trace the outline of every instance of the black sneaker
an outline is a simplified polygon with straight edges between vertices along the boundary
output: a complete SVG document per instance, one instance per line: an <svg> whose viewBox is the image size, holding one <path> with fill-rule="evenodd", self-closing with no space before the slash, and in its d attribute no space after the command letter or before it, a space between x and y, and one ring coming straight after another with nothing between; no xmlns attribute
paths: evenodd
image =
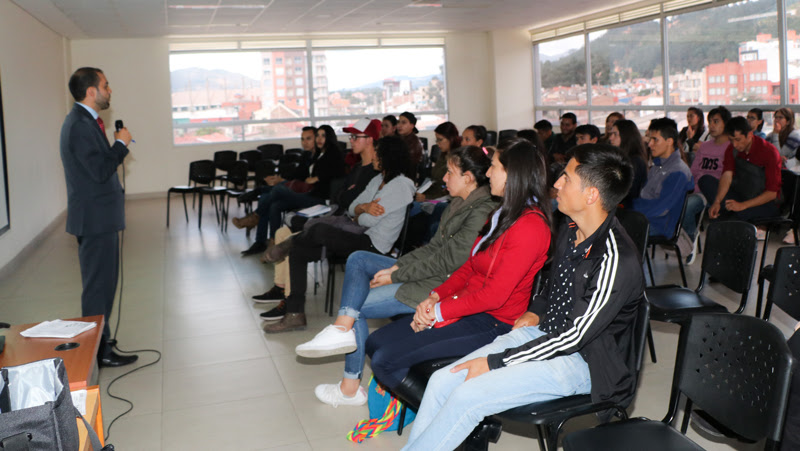
<svg viewBox="0 0 800 451"><path fill-rule="evenodd" d="M252 299L257 303L266 303L277 302L281 301L285 299L285 289L274 285L271 289L263 294L259 295L252 296Z"/></svg>
<svg viewBox="0 0 800 451"><path fill-rule="evenodd" d="M273 321L274 320L280 320L285 316L286 312L286 302L282 300L276 307L266 312L261 313L260 316L263 320Z"/></svg>
<svg viewBox="0 0 800 451"><path fill-rule="evenodd" d="M246 250L241 252L242 256L246 256L263 253L267 248L267 244L259 242L254 242L251 247Z"/></svg>

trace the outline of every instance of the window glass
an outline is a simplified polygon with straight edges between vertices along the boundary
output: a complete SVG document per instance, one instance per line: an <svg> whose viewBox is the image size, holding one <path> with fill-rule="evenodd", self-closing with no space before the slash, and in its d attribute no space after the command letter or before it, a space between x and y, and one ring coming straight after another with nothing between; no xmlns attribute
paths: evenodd
<svg viewBox="0 0 800 451"><path fill-rule="evenodd" d="M541 71L541 97L543 105L586 105L586 73L585 40L584 36L580 35L539 44L539 55Z"/></svg>

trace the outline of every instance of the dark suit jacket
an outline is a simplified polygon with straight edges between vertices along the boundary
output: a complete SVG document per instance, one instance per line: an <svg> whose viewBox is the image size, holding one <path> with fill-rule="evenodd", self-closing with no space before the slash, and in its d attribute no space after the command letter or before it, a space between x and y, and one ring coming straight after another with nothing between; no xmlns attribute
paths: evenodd
<svg viewBox="0 0 800 451"><path fill-rule="evenodd" d="M111 146L97 123L86 109L76 103L66 118L62 127L60 139L60 152L66 178L68 202L68 212L66 231L71 234L81 236L120 231L125 228L124 207L124 193L117 174L117 168L129 151L120 141Z"/></svg>

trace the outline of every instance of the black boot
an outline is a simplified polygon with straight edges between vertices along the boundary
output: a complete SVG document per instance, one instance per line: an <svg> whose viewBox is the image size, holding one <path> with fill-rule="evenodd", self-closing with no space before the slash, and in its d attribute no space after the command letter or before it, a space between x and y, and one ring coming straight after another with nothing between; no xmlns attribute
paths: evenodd
<svg viewBox="0 0 800 451"><path fill-rule="evenodd" d="M243 256L247 256L257 254L263 253L267 248L267 244L260 242L255 242L251 247L246 250L241 252Z"/></svg>

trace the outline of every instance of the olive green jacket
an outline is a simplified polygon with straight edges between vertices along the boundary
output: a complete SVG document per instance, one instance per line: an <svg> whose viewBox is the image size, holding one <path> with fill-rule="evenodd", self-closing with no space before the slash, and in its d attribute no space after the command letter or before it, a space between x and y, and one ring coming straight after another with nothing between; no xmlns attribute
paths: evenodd
<svg viewBox="0 0 800 451"><path fill-rule="evenodd" d="M457 197L453 199L443 213L436 235L431 239L430 243L403 256L396 263L399 269L392 274L392 283L403 283L394 296L401 302L413 308L426 298L431 290L440 285L467 260L478 233L487 221L490 213L498 204L492 200L488 185L473 191L466 200Z"/></svg>

